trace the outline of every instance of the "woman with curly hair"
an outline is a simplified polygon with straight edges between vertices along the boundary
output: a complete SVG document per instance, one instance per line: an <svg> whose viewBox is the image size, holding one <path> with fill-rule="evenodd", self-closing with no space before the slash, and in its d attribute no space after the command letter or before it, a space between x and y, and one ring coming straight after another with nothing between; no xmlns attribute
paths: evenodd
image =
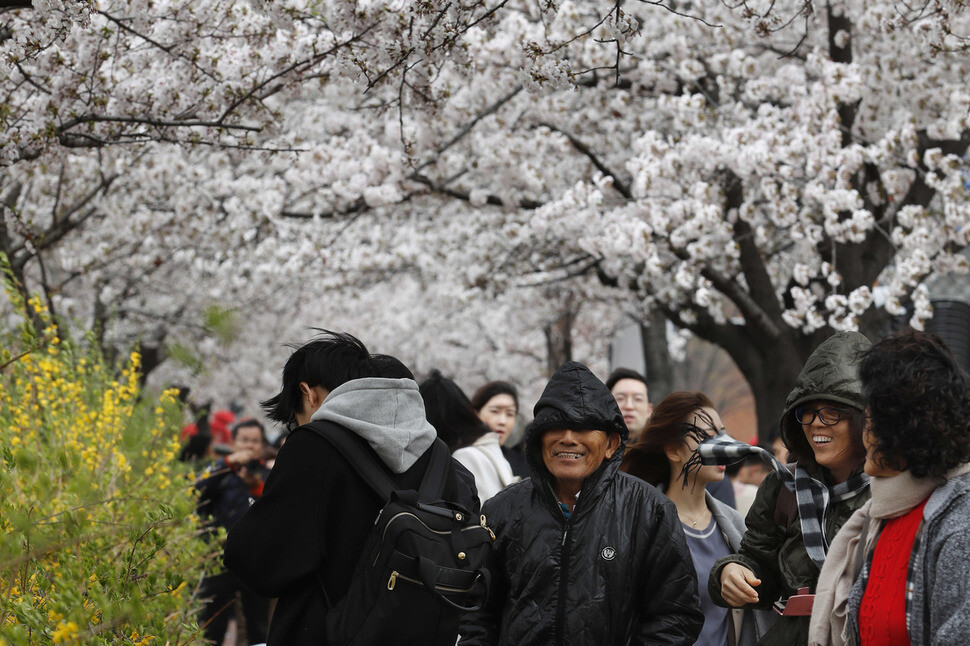
<svg viewBox="0 0 970 646"><path fill-rule="evenodd" d="M867 451L865 470L871 477L871 500L850 519L834 541L820 579L810 632L811 645L855 644L862 646L878 644L965 644L970 633L970 380L956 363L951 353L935 335L907 330L885 339L866 352L859 368L869 415L865 436Z"/></svg>
<svg viewBox="0 0 970 646"><path fill-rule="evenodd" d="M696 391L681 391L669 394L655 408L637 442L627 447L620 469L658 487L674 503L687 540L698 579L704 625L696 644L702 646L724 646L731 643L740 646L754 646L773 619L760 611L732 610L714 605L706 587L710 569L716 559L735 552L738 548L745 529L744 520L739 512L714 498L705 488L708 483L724 481L725 466L702 465L694 457L698 444L710 438L725 434L724 426L712 402L704 393Z"/></svg>

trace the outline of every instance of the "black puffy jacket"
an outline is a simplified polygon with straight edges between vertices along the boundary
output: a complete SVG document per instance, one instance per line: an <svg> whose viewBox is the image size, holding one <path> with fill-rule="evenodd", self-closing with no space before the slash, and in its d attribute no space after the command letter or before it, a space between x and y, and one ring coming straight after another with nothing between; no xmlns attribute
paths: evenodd
<svg viewBox="0 0 970 646"><path fill-rule="evenodd" d="M483 513L497 536L490 564L494 583L487 608L470 616L462 623L460 644L559 645L693 644L704 624L698 601L696 575L674 505L655 488L618 470L628 432L611 392L583 365L571 361L560 368L550 381L535 408L535 418L527 432L527 452L532 478L510 486L485 503ZM570 519L566 519L554 494L551 477L540 456L542 432L555 428L596 429L619 433L624 443L585 480Z"/></svg>

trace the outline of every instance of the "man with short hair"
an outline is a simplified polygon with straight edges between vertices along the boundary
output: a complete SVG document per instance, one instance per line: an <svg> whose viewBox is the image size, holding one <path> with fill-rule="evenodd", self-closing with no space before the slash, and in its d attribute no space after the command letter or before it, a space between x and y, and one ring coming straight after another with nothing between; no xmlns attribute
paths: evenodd
<svg viewBox="0 0 970 646"><path fill-rule="evenodd" d="M624 368L618 368L611 373L606 382L606 386L612 393L620 409L629 431L629 439L628 443L633 444L638 440L646 425L653 408L648 396L648 386L645 377L635 370Z"/></svg>
<svg viewBox="0 0 970 646"><path fill-rule="evenodd" d="M583 365L572 361L559 368L549 382L534 409L534 420L527 429L526 445L532 478L509 486L485 503L483 511L497 537L489 564L493 586L487 606L462 620L460 645L514 644L518 646L663 644L687 646L695 642L703 625L693 564L674 505L652 485L618 470L628 431L610 390Z"/></svg>
<svg viewBox="0 0 970 646"><path fill-rule="evenodd" d="M384 501L333 444L306 425L315 419L330 422L329 430L346 432L363 450L375 453L400 490L417 489L429 464L436 431L426 420L424 405L411 372L398 360L385 355L370 355L362 343L351 335L328 332L294 351L284 366L280 393L262 403L270 418L294 428L279 453L261 496L228 535L224 557L225 565L257 593L279 598L266 642L271 646L327 645L326 621L329 610L347 594L359 556ZM472 475L451 460L442 497L477 515L479 505ZM428 630L435 631L438 617L427 617Z"/></svg>
<svg viewBox="0 0 970 646"><path fill-rule="evenodd" d="M231 453L217 460L205 470L195 485L199 495L198 515L207 520L210 528L220 527L230 531L248 509L250 499L261 495L268 471L263 463L266 441L264 426L257 420L249 417L231 427ZM203 581L200 596L208 600L198 619L206 639L221 643L225 635L229 619L235 616L234 607L239 593L245 619L246 635L250 644L262 643L266 639L269 616L269 599L257 595L246 589L234 575L227 571L210 573Z"/></svg>

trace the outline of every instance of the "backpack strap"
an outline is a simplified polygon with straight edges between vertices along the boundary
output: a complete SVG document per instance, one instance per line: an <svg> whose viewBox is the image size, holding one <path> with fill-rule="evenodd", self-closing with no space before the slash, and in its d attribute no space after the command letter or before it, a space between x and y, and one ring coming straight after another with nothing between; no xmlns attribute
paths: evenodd
<svg viewBox="0 0 970 646"><path fill-rule="evenodd" d="M320 420L315 420L304 426L332 444L345 459L355 467L360 475L385 502L390 500L393 492L399 488L386 466L374 453L350 436L350 432L336 424ZM440 498L444 490L448 472L450 452L444 442L436 438L430 448L430 459L418 489L418 495L420 500L435 500Z"/></svg>
<svg viewBox="0 0 970 646"><path fill-rule="evenodd" d="M392 478L387 468L374 453L363 446L348 434L347 430L333 423L319 420L314 420L303 427L314 432L334 446L343 457L349 462L376 493L386 502L390 500L392 492L399 488Z"/></svg>
<svg viewBox="0 0 970 646"><path fill-rule="evenodd" d="M420 500L436 500L440 498L444 491L451 454L447 447L441 439L436 438L429 449L431 455L418 491Z"/></svg>

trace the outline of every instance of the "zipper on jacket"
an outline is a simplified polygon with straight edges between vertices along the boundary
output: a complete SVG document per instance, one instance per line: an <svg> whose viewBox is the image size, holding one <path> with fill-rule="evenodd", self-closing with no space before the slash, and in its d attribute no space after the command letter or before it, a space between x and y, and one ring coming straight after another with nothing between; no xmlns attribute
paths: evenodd
<svg viewBox="0 0 970 646"><path fill-rule="evenodd" d="M557 603L555 633L555 642L557 646L563 646L564 642L566 599L568 579L568 569L570 550L571 545L569 541L569 531L571 524L571 517L565 521L561 542L561 550L560 555L561 561L559 589Z"/></svg>
<svg viewBox="0 0 970 646"><path fill-rule="evenodd" d="M392 571L387 583L386 587L388 591L393 591L398 580L406 581L420 587L424 587L423 581L404 575L397 571ZM465 588L457 588L457 587L435 584L434 588L440 592L449 593L468 593L474 590L479 577L477 575L472 586Z"/></svg>

